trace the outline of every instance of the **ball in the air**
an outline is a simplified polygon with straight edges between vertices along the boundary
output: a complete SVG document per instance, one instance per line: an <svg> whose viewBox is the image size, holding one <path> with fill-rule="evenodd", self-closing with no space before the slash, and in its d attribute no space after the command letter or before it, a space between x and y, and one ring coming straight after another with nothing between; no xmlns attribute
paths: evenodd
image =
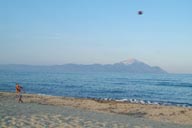
<svg viewBox="0 0 192 128"><path fill-rule="evenodd" d="M138 15L142 15L143 13L143 11L138 11Z"/></svg>

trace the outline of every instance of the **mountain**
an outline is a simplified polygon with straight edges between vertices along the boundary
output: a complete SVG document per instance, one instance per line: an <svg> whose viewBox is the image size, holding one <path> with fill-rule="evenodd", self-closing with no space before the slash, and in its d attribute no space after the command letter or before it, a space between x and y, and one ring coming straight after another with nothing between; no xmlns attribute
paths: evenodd
<svg viewBox="0 0 192 128"><path fill-rule="evenodd" d="M134 59L130 59L128 60L127 60L112 64L104 64L106 65L98 64L92 64L88 65L78 64L69 64L59 65L45 66L41 66L23 65L0 65L0 71L6 70L23 71L48 71L67 72L74 72L78 71L87 72L93 71L94 72L119 72L138 73L168 73L159 67L155 66L150 66L138 60Z"/></svg>
<svg viewBox="0 0 192 128"><path fill-rule="evenodd" d="M167 73L166 71L157 66L152 66L145 64L145 63L135 59L130 59L128 60L122 61L118 63L115 63L114 66L118 67L122 70L127 71L125 72L136 73Z"/></svg>

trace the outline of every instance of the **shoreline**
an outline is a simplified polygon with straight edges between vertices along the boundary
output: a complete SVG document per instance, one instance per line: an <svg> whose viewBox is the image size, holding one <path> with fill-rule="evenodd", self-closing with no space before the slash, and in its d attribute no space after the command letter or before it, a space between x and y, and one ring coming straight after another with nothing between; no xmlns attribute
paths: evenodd
<svg viewBox="0 0 192 128"><path fill-rule="evenodd" d="M79 109L93 111L93 112L110 113L121 115L124 115L136 118L150 119L150 120L168 123L172 123L182 125L192 125L192 108L179 107L173 106L167 106L157 105L143 104L124 102L122 102L107 100L90 99L78 98L68 97L52 96L33 94L23 94L23 99L24 103L33 104L33 103L43 105L60 106L71 107ZM1 99L7 97L8 99L15 100L14 97L15 97L15 93L7 92L0 92L0 95Z"/></svg>
<svg viewBox="0 0 192 128"><path fill-rule="evenodd" d="M151 105L167 106L174 107L179 107L188 108L192 108L192 104L188 103L184 103L172 102L166 101L168 102L158 101L153 101L138 99L120 99L104 98L99 98L85 97L65 97L67 98L83 99L94 100L99 102L100 101L110 101L114 102L127 103L136 104ZM27 94L42 96L58 97L62 98L60 97L64 97L66 96L60 96L50 95L38 93L38 94L33 93L29 93ZM14 92L4 92L7 93L16 93Z"/></svg>

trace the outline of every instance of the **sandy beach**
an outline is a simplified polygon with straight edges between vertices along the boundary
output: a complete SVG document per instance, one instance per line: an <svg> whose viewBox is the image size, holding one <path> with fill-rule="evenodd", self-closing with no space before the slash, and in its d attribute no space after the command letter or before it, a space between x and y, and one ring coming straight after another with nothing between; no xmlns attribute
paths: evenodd
<svg viewBox="0 0 192 128"><path fill-rule="evenodd" d="M46 96L30 94L24 94L23 99L24 103L17 103L15 97L15 93L0 92L0 128L15 127L35 127L42 128L46 127L51 128L63 127L68 128L87 128L91 127L96 128L122 128L185 128L192 128L192 108L187 108L171 106L150 105L142 104L136 104L124 102L98 100L90 99L70 98L66 97Z"/></svg>

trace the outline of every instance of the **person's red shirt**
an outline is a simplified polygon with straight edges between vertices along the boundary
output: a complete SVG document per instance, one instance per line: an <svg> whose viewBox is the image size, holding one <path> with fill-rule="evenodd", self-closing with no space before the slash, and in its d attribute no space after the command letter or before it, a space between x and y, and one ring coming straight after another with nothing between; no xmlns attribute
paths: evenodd
<svg viewBox="0 0 192 128"><path fill-rule="evenodd" d="M20 93L22 88L22 87L17 84L16 87L16 93Z"/></svg>

